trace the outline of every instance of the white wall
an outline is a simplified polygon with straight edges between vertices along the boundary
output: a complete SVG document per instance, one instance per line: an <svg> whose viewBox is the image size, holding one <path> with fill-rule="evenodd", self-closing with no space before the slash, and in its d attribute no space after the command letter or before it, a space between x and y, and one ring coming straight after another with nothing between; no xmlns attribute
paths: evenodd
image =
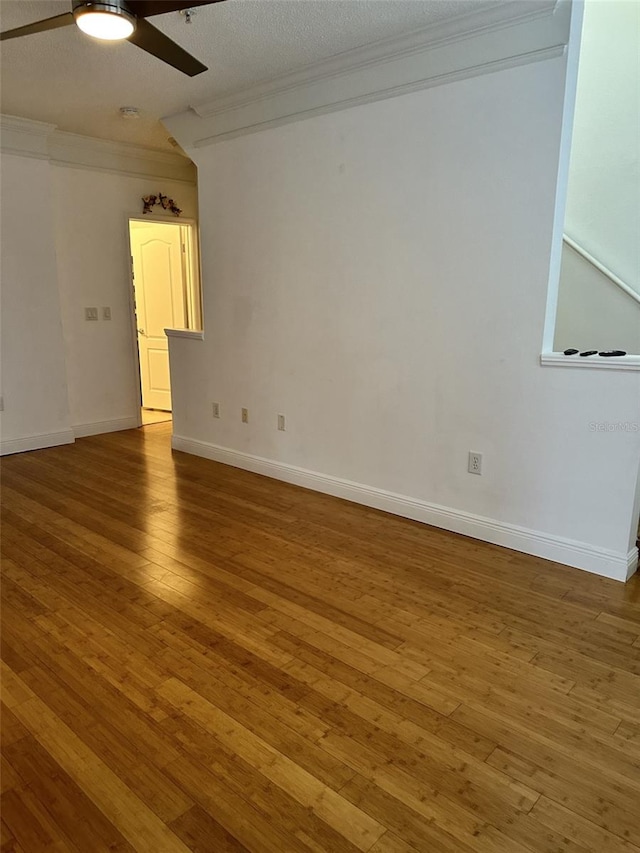
<svg viewBox="0 0 640 853"><path fill-rule="evenodd" d="M159 178L141 178L117 173L52 165L58 271L67 362L71 423L80 430L92 429L90 425L137 418L139 403L139 378L137 372L131 318L128 230L127 217L142 214L141 197L161 191L174 199L182 209L184 217L197 218L197 198L195 185ZM88 322L83 318L85 306L111 307L112 320Z"/></svg>
<svg viewBox="0 0 640 853"><path fill-rule="evenodd" d="M50 171L48 160L7 154L3 156L1 175L2 218L1 241L2 275L2 311L1 342L3 411L0 417L2 453L72 441L66 381L65 358L57 282Z"/></svg>
<svg viewBox="0 0 640 853"><path fill-rule="evenodd" d="M73 441L75 435L136 426L139 417L134 332L130 307L130 282L127 217L142 214L141 196L161 191L173 197L188 217L195 217L197 208L194 166L183 156L56 131L53 125L2 114L0 118L2 158L2 389L5 410L1 416L3 454ZM112 311L112 321L86 322L84 307L107 307Z"/></svg>
<svg viewBox="0 0 640 853"><path fill-rule="evenodd" d="M639 133L640 111L640 4L626 0L585 0L571 155L565 231L619 277L640 292L640 207L638 194L640 190L640 156Z"/></svg>
<svg viewBox="0 0 640 853"><path fill-rule="evenodd" d="M565 230L568 235L627 284L640 293L640 21L640 4L626 0L586 0L584 14L570 164ZM562 350L568 347L622 349L630 353L640 353L640 306L600 274L575 257L571 249L565 247L560 280L559 311L554 350Z"/></svg>
<svg viewBox="0 0 640 853"><path fill-rule="evenodd" d="M603 350L620 349L629 353L640 354L640 305L602 273L565 243L563 249L557 312L554 350L560 352L572 347L585 351L594 349Z"/></svg>
<svg viewBox="0 0 640 853"><path fill-rule="evenodd" d="M300 482L615 577L624 577L630 544L640 433L597 430L594 422L640 422L639 374L542 368L539 364L547 292L565 78L564 58L522 66L289 124L194 150L198 163L206 340L171 340L175 446ZM466 473L468 450L484 453L483 476ZM286 413L287 432L276 431L276 413ZM221 402L222 419L211 419L211 401ZM249 407L250 424L240 423L240 406Z"/></svg>

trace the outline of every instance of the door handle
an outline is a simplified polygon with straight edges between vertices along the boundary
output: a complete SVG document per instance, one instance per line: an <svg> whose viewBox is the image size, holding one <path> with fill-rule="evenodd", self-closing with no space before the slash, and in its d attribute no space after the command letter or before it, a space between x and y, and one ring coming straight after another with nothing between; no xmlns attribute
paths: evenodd
<svg viewBox="0 0 640 853"><path fill-rule="evenodd" d="M146 335L145 330L141 328L137 328L138 334L143 335L143 336Z"/></svg>

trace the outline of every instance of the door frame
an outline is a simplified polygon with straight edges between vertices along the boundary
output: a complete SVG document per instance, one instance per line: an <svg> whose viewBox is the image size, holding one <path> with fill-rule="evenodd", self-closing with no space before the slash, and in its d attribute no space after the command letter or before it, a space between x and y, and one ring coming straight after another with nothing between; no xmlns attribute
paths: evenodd
<svg viewBox="0 0 640 853"><path fill-rule="evenodd" d="M197 220L187 217L180 217L161 215L145 215L137 212L128 214L125 219L126 235L126 242L128 254L126 259L130 324L130 335L132 358L134 369L134 385L132 390L136 406L137 427L142 427L142 394L140 356L138 344L137 323L135 308L135 293L133 275L133 267L130 225L131 221L148 222L154 222L162 224L185 225L190 226L191 242L190 250L191 254L192 269L191 273L197 281L200 304L200 318L203 323L202 293L200 271L199 234Z"/></svg>

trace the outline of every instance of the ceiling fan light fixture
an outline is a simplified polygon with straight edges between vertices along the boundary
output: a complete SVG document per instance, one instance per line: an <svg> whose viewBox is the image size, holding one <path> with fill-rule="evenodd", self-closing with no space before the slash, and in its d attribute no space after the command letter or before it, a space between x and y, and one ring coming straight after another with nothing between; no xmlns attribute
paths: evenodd
<svg viewBox="0 0 640 853"><path fill-rule="evenodd" d="M111 2L97 2L83 3L75 7L73 11L76 24L86 35L102 40L113 41L126 39L133 33L136 27L136 21L135 16L128 12L118 0L111 0Z"/></svg>

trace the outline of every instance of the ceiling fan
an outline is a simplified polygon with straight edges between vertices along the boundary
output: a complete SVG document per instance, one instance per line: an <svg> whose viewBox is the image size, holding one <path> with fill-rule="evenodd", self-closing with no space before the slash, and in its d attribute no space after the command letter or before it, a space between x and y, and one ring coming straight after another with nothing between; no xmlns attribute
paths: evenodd
<svg viewBox="0 0 640 853"><path fill-rule="evenodd" d="M72 11L0 33L0 41L26 36L75 24L86 34L102 40L127 40L187 75L192 77L207 70L205 66L146 20L149 17L169 12L187 10L197 6L209 5L223 0L102 0L98 2L91 0L72 0Z"/></svg>

